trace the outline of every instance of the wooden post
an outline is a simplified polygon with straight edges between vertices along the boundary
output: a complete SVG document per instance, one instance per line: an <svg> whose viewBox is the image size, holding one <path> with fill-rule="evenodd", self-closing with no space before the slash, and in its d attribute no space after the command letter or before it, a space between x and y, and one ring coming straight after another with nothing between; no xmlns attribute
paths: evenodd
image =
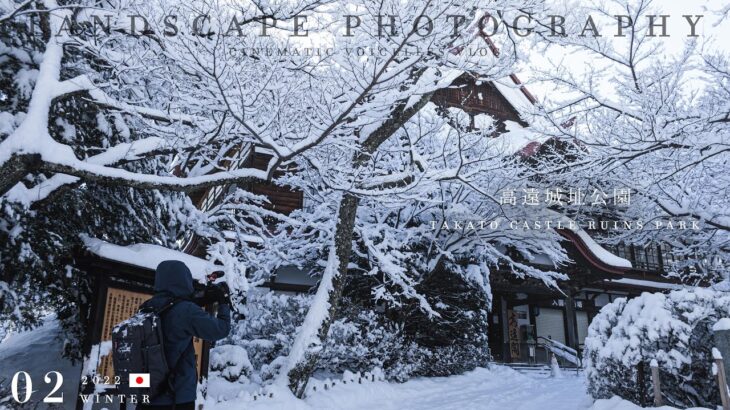
<svg viewBox="0 0 730 410"><path fill-rule="evenodd" d="M715 346L712 350L714 360L717 372L717 377L723 406L723 410L730 410L730 400L728 390L728 380L730 377L730 352L730 327L729 318L724 318L717 322L713 327L713 337Z"/></svg>
<svg viewBox="0 0 730 410"><path fill-rule="evenodd" d="M567 338L567 345L577 351L578 349L577 324L576 314L575 309L575 302L573 296L572 290L568 290L566 293L565 303L565 307Z"/></svg>
<svg viewBox="0 0 730 410"><path fill-rule="evenodd" d="M722 358L715 358L715 364L717 371L717 379L720 391L721 401L723 410L730 410L730 400L728 390L728 386L727 381L725 375L724 363Z"/></svg>
<svg viewBox="0 0 730 410"><path fill-rule="evenodd" d="M654 397L654 406L659 407L663 406L663 401L661 391L661 387L659 375L659 369L657 361L654 358L651 362L651 374L653 387Z"/></svg>

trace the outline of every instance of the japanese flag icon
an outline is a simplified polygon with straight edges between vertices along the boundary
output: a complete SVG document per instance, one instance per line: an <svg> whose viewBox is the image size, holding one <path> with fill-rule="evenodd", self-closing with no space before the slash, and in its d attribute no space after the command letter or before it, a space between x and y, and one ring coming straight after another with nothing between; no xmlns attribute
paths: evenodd
<svg viewBox="0 0 730 410"><path fill-rule="evenodd" d="M147 388L151 387L150 386L150 373L129 373L129 387Z"/></svg>

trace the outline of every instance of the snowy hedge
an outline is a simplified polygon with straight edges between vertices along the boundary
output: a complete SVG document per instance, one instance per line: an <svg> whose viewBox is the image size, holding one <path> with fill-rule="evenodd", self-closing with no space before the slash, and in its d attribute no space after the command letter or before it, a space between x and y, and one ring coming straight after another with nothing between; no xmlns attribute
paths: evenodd
<svg viewBox="0 0 730 410"><path fill-rule="evenodd" d="M383 374L387 380L405 381L410 378L419 367L420 362L419 358L424 355L419 346L405 337L402 331L402 326L383 319L382 315L370 310L366 310L356 313L350 317L338 319L331 326L326 345L319 362L319 369L332 373L355 372L365 372L377 368L383 370Z"/></svg>
<svg viewBox="0 0 730 410"><path fill-rule="evenodd" d="M668 404L679 407L703 406L712 408L720 402L719 393L712 372L712 326L718 319L730 316L730 293L707 289L687 289L664 294L645 293L631 300L619 299L604 307L591 323L585 342L584 358L589 392L594 398L606 399L616 395L636 403L651 403L653 397L649 365L653 359L659 364L663 397ZM640 364L644 372L643 383L637 383Z"/></svg>
<svg viewBox="0 0 730 410"><path fill-rule="evenodd" d="M298 327L302 323L312 296L279 294L271 292L250 294L244 311L246 318L234 324L232 334L211 351L211 380L221 378L228 382L265 384L277 373L290 348ZM330 373L342 373L346 371L369 371L375 368L384 369L384 375L389 379L404 381L412 375L424 354L415 343L409 342L404 337L401 326L386 320L373 310L355 308L346 316L335 321L331 327L326 346L320 358L318 370Z"/></svg>
<svg viewBox="0 0 730 410"><path fill-rule="evenodd" d="M440 317L430 317L419 308L416 301L405 298L396 305L375 306L371 294L373 277L350 278L349 286L345 290L345 302L341 303L317 365L317 371L326 373L365 372L380 368L385 378L401 382L415 376L445 376L464 372L486 364L488 358L487 341L487 309L490 297L482 288L456 276L443 272L424 281L420 291L439 312ZM311 302L311 295L292 295L255 291L250 293L243 311L246 318L235 323L230 336L211 351L211 380L219 379L223 383L245 383L266 384L277 373L287 354Z"/></svg>
<svg viewBox="0 0 730 410"><path fill-rule="evenodd" d="M410 298L399 298L377 306L373 305L371 293L377 280L369 276L348 278L349 282L344 291L346 302L341 304L338 314L339 319L333 323L319 364L321 369L338 373L345 370L365 372L377 367L381 368L387 380L403 381L416 376L448 376L465 372L486 364L488 360L487 337L487 324L490 296L483 287L448 270L438 270L424 279L415 287L440 316L432 316L421 308L420 301Z"/></svg>
<svg viewBox="0 0 730 410"><path fill-rule="evenodd" d="M386 379L401 382L417 376L446 376L463 373L480 366L485 366L488 359L487 350L480 342L487 340L476 337L466 342L462 342L456 338L452 344L443 346L426 346L418 343L412 336L405 333L402 324L383 319L382 315L372 311L364 311L355 319L340 319L332 324L325 349L320 358L319 369L332 373L355 372L365 372L376 368L381 369Z"/></svg>

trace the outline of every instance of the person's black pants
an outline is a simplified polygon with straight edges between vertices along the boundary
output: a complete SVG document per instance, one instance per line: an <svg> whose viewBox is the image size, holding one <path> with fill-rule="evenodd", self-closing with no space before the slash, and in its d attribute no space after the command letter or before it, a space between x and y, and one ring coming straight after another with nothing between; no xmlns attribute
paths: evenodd
<svg viewBox="0 0 730 410"><path fill-rule="evenodd" d="M172 410L173 406L171 405L156 405L141 404L137 405L136 410ZM175 405L175 410L195 410L195 402L190 402L186 403L180 403Z"/></svg>

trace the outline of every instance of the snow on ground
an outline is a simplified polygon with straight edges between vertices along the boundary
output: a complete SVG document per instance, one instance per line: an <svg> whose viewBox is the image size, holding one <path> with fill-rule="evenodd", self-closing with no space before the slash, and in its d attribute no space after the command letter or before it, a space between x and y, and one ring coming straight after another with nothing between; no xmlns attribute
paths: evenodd
<svg viewBox="0 0 730 410"><path fill-rule="evenodd" d="M249 393L242 393L235 399L218 402L209 396L203 408L207 410L231 410L244 408L248 410L270 410L274 409L305 410L472 410L642 410L639 406L617 397L611 399L594 401L586 392L583 375L577 375L572 371L562 371L562 377L554 378L521 374L508 367L493 364L490 368L480 368L462 375L448 377L418 378L402 384L382 381L358 383L358 376L346 376L344 381L352 380L344 385L341 380L336 380L336 385L326 390L322 389L323 380L311 381L307 396L304 400L298 400L287 390L273 390L273 397L258 397L255 401ZM673 407L665 406L656 410L678 410ZM311 391L311 384L318 387L316 391ZM686 410L710 410L698 408Z"/></svg>
<svg viewBox="0 0 730 410"><path fill-rule="evenodd" d="M307 398L298 401L285 387L273 387L273 397L252 396L253 388L232 383L210 383L208 399L202 400L205 410L272 410L276 409L299 410L391 410L503 410L640 410L638 406L618 398L595 401L586 394L583 376L564 370L560 379L521 374L506 366L494 365L489 368L480 368L462 375L448 377L418 378L402 383L379 381L358 383L358 375L348 374L335 380L311 380ZM62 390L66 403L74 402L80 369L61 357L62 343L59 338L59 323L52 318L47 318L43 325L32 331L10 334L0 345L0 382L5 378L7 383L16 371L27 370L34 382L33 400L45 397L50 386L41 382L48 371L58 370L65 376ZM671 407L661 407L662 410L675 410ZM235 397L225 401L222 397ZM326 381L329 389L323 389Z"/></svg>
<svg viewBox="0 0 730 410"><path fill-rule="evenodd" d="M0 344L0 383L5 390L16 371L25 371L30 374L34 392L31 397L32 402L41 402L50 392L56 381L55 375L50 376L52 383L44 383L44 376L51 371L58 371L63 375L64 379L60 389L55 396L63 392L64 402L75 401L80 375L80 366L72 364L69 360L62 358L63 343L58 337L60 333L60 324L52 317L48 317L40 327L30 331L9 334ZM42 409L48 406L41 403L35 408Z"/></svg>
<svg viewBox="0 0 730 410"><path fill-rule="evenodd" d="M504 366L493 366L489 369L481 368L458 376L415 379L402 384L379 381L360 384L356 383L339 384L326 390L310 391L306 399L300 401L283 391L276 391L273 398L259 398L255 401L249 396L219 403L209 400L205 405L204 409L223 410L245 408L249 410L289 409L296 410L364 410L369 409L390 410L439 410L460 409L499 410L503 409L524 410L584 410L591 407L593 400L586 394L582 377L568 372L564 372L564 377L557 379L526 376Z"/></svg>
<svg viewBox="0 0 730 410"><path fill-rule="evenodd" d="M613 397L613 398L605 400L597 400L594 405L590 410L642 410L642 407L628 401L622 399L616 396ZM676 408L668 406L663 406L661 407L652 407L653 409L658 410L676 410ZM710 410L703 408L689 408L685 410Z"/></svg>

